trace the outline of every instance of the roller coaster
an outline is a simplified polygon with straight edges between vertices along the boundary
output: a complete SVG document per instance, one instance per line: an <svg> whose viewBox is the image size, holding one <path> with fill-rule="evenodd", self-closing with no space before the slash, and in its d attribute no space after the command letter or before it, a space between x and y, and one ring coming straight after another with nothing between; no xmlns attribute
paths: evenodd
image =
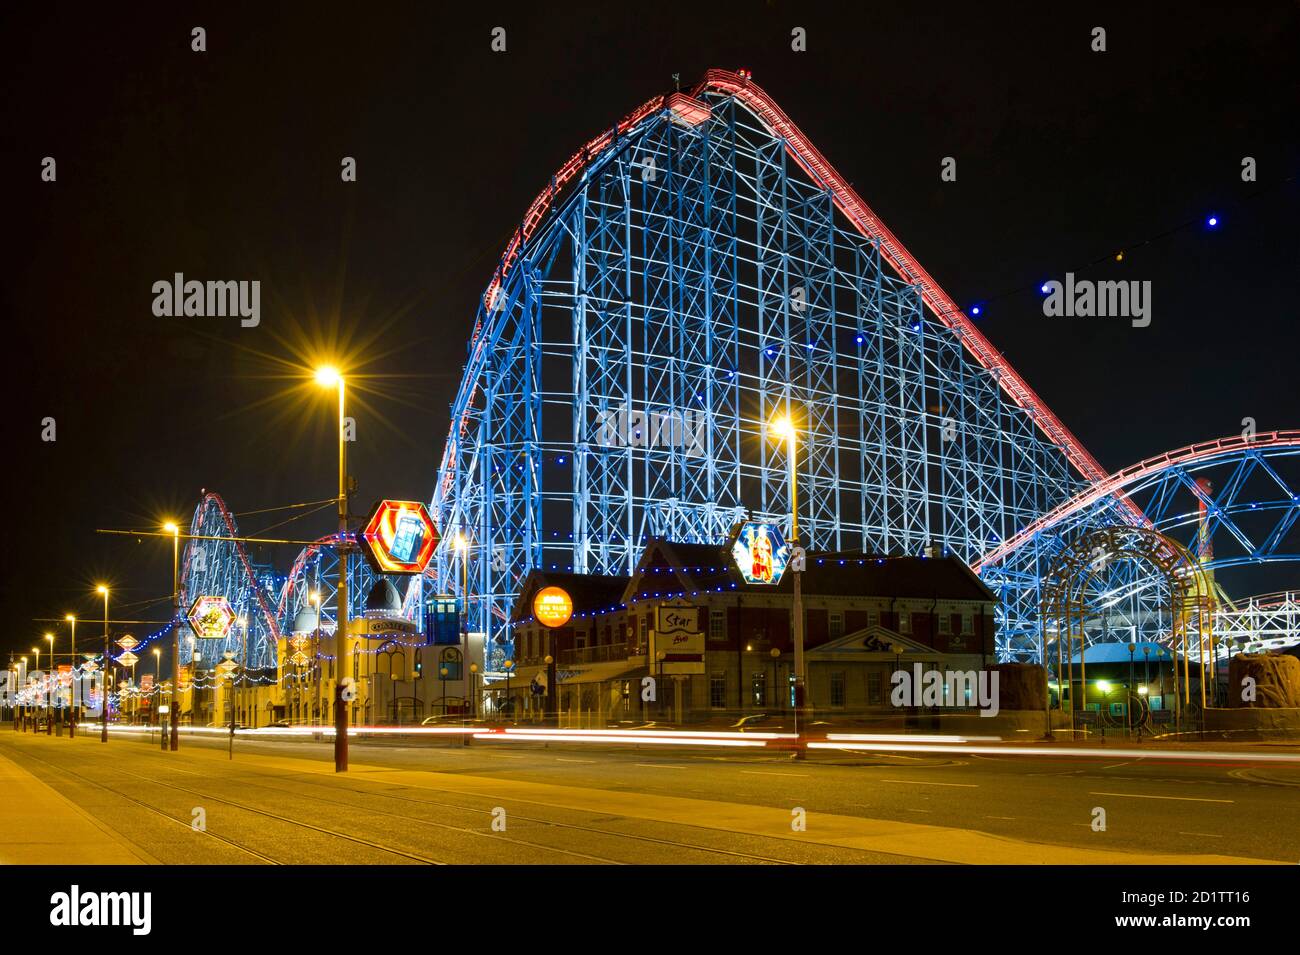
<svg viewBox="0 0 1300 955"><path fill-rule="evenodd" d="M443 540L426 575L408 583L403 612L416 620L425 594L436 590L464 597L469 629L486 634L489 674L511 653L510 610L523 578L532 568L627 575L649 536L721 545L738 514L789 522L785 460L768 427L775 414L790 414L798 431L799 528L811 551L907 554L938 548L970 563L1001 596L997 656L1006 661L1035 660L1041 651L1040 588L1048 563L1082 533L1116 524L1153 528L1183 544L1206 571L1300 559L1300 432L1280 431L1200 443L1108 474L777 104L746 73L711 70L695 88L655 96L585 144L550 178L508 243L477 307L430 508ZM277 639L293 629L314 592L321 594L321 629L331 632L337 535L304 548L286 575L249 561L229 509L217 494L205 494L190 525L194 539L184 549L184 596L224 593L246 625L206 654L247 647L251 667L274 667ZM1169 629L1151 609L1160 580L1147 568L1117 565L1084 629L1086 640L1162 639ZM1252 645L1295 637L1295 595L1234 601L1220 588L1223 627ZM350 594L358 615L374 578L362 561L351 561ZM457 531L470 542L467 559L450 546Z"/></svg>

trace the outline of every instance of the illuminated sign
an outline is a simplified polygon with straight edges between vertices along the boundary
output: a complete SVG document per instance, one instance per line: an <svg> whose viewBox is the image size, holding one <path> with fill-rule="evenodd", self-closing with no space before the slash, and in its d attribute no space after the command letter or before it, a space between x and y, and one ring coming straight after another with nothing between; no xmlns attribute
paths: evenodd
<svg viewBox="0 0 1300 955"><path fill-rule="evenodd" d="M533 615L537 621L548 627L561 627L571 619L573 611L572 599L567 592L557 586L549 586L538 591L533 601Z"/></svg>
<svg viewBox="0 0 1300 955"><path fill-rule="evenodd" d="M656 658L661 651L678 661L683 654L694 655L700 661L705 650L705 638L701 628L700 609L679 599L656 607L656 621L654 647Z"/></svg>
<svg viewBox="0 0 1300 955"><path fill-rule="evenodd" d="M219 640L227 637L234 623L236 615L226 597L218 594L218 596L201 596L196 599L188 614L189 622L196 636L201 639Z"/></svg>
<svg viewBox="0 0 1300 955"><path fill-rule="evenodd" d="M732 549L733 559L746 584L779 584L790 557L790 548L777 525L757 522L747 522L742 526Z"/></svg>
<svg viewBox="0 0 1300 955"><path fill-rule="evenodd" d="M420 574L427 566L439 541L438 533L424 505L418 502L384 500L375 505L360 536L367 559L377 574Z"/></svg>

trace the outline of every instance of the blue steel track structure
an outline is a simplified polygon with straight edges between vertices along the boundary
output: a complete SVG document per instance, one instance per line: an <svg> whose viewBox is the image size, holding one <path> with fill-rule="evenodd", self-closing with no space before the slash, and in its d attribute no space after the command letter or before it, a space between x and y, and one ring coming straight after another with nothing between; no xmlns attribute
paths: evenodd
<svg viewBox="0 0 1300 955"><path fill-rule="evenodd" d="M769 99L742 75L715 72L693 93L656 98L580 151L533 205L483 296L431 506L445 543L437 554L438 577L459 591L458 554L449 542L458 530L469 540L469 628L484 632L499 658L509 653L508 613L523 576L533 567L590 573L629 574L648 535L721 544L740 512L788 522L789 503L784 452L767 431L774 415L790 413L799 431L799 525L810 550L918 554L930 543L971 562L1086 486L1071 467L1076 444L1010 369L989 366L990 346L937 288L883 227L871 229L864 207Z"/></svg>
<svg viewBox="0 0 1300 955"><path fill-rule="evenodd" d="M1206 441L1108 475L781 109L745 74L713 70L690 92L656 96L576 151L529 207L480 300L431 504L442 540L426 576L407 581L403 614L418 622L427 593L452 593L465 599L469 630L485 634L489 680L512 651L507 619L523 578L531 568L629 574L649 535L721 545L744 512L789 526L785 447L768 432L775 416L789 414L799 432L798 474L800 538L811 551L918 555L931 544L970 563L999 595L997 654L1002 661L1036 661L1045 643L1040 618L1041 583L1057 554L1092 529L1117 525L1149 526L1177 540L1209 571L1300 558L1300 431ZM249 668L274 670L278 640L320 593L322 633L332 635L337 534L303 548L286 576L250 562L224 501L208 493L195 510L183 566L183 599L220 592L248 622ZM1159 576L1134 563L1117 563L1091 600L1082 635L1088 641L1167 638ZM1300 605L1294 594L1236 607L1219 588L1226 630L1276 638L1282 608ZM349 584L351 616L360 617L375 577L363 560L352 560ZM241 633L202 650L205 661L240 648ZM458 532L469 542L465 558L453 545Z"/></svg>

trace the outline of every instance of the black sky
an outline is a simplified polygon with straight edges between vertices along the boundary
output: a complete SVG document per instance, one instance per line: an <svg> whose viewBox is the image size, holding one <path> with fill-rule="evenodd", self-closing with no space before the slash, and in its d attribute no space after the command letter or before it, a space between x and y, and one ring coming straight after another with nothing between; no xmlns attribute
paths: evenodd
<svg viewBox="0 0 1300 955"><path fill-rule="evenodd" d="M429 499L477 298L528 203L575 147L681 76L691 83L709 67L747 67L959 303L986 301L982 328L1108 470L1196 440L1236 433L1247 415L1263 430L1300 426L1296 380L1297 198L1300 16L1294 3L1208 14L1188 5L1080 5L1076 14L1039 3L1013 7L802 3L471 5L471 14L449 13L439 5L7 4L0 22L5 254L0 302L8 341L3 574L4 646L30 647L44 617L96 612L90 589L103 578L146 619L165 619L170 563L165 543L95 535L95 528L154 527L164 515L189 516L202 488L219 490L237 513L330 496L335 479L329 399L281 376L308 341L362 345L385 396L356 407L358 439L351 452L361 506L379 496ZM1045 321L1034 286L1066 272L1152 281L1154 316L1146 330L1114 320ZM262 326L243 330L235 319L154 318L151 285L173 275L262 280ZM310 538L331 529L325 512L281 530ZM1139 244L1216 211L1224 222L1214 233L1196 226ZM359 182L340 182L341 157L357 158ZM958 182L940 183L941 157L957 158ZM43 156L57 158L57 183L39 181ZM241 518L247 533L274 524L277 514ZM1258 183L1240 181L1243 156L1258 160ZM506 27L507 53L490 51L492 27ZM793 27L807 28L808 52L790 51ZM208 52L190 51L192 27L206 28ZM1107 29L1107 52L1090 51L1092 27ZM57 442L40 441L43 417L57 419ZM1088 263L1124 247L1123 265ZM296 548L261 554L285 566Z"/></svg>

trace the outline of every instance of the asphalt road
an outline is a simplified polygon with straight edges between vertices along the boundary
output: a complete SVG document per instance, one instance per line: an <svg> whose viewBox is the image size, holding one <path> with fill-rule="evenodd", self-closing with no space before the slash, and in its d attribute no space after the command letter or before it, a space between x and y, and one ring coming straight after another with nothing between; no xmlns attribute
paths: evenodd
<svg viewBox="0 0 1300 955"><path fill-rule="evenodd" d="M115 736L107 746L86 735L74 740L16 733L0 731L1 752L161 863L513 863L582 864L605 863L907 863L981 861L981 845L1007 855L1001 861L1081 861L1069 849L1132 853L1136 862L1153 855L1208 854L1300 863L1300 832L1294 824L1300 768L1203 761L1172 763L1150 759L922 754L823 754L801 761L766 753L503 743L353 742L353 773L334 775L329 744L237 740L233 762L226 759L224 742L184 738L179 754L165 754L145 739ZM1098 808L1105 812L1105 831L1093 827ZM201 808L206 831L191 824ZM804 813L805 831L788 823Z"/></svg>

